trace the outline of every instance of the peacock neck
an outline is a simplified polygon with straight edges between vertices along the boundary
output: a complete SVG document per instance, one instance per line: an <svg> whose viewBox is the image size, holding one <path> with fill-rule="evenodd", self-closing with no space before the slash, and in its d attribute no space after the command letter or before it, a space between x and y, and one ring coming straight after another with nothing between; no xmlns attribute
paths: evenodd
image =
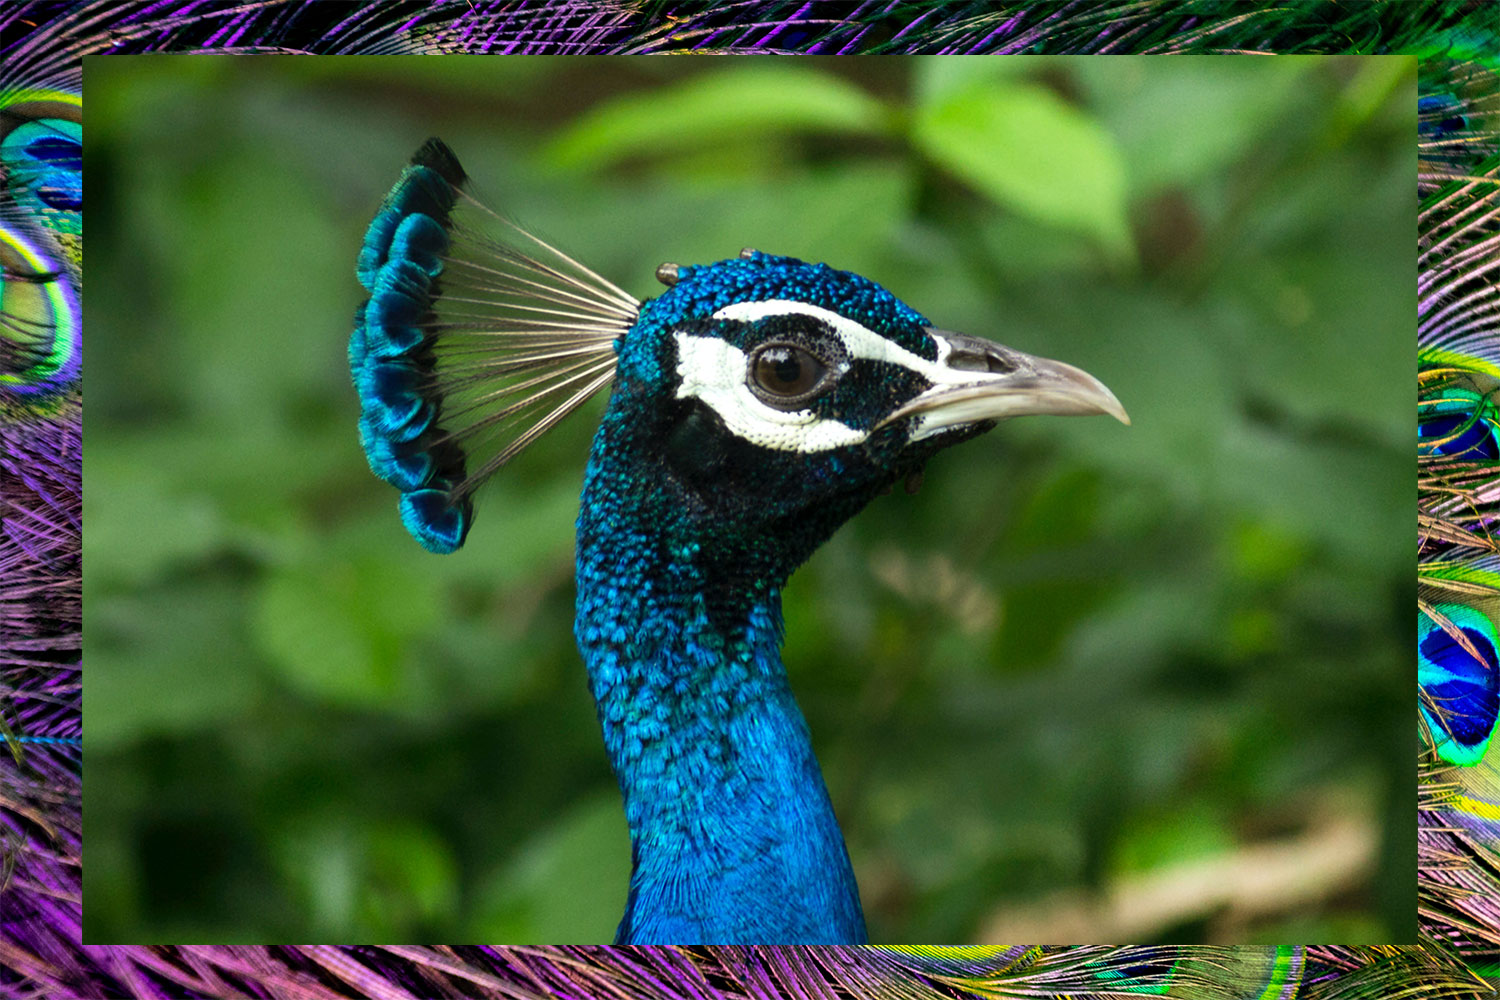
<svg viewBox="0 0 1500 1000"><path fill-rule="evenodd" d="M630 897L616 943L862 943L867 939L852 870L801 712L794 701L780 657L780 590L786 576L759 570L753 579L714 563L681 514L682 502L660 478L619 476L603 431L591 459L578 526L576 635L589 675L607 750L622 790L634 855Z"/></svg>

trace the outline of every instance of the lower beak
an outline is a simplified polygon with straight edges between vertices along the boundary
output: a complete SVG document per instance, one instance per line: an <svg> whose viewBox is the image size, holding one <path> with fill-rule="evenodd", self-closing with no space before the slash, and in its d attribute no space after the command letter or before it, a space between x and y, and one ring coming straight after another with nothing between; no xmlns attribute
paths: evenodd
<svg viewBox="0 0 1500 1000"><path fill-rule="evenodd" d="M983 339L931 328L928 332L940 344L938 365L942 380L893 412L877 426L883 426L905 417L921 415L920 427L913 437L924 437L945 427L1032 414L1076 415L1109 414L1127 425L1131 422L1121 403L1107 387L1087 372L1065 363L1026 354Z"/></svg>

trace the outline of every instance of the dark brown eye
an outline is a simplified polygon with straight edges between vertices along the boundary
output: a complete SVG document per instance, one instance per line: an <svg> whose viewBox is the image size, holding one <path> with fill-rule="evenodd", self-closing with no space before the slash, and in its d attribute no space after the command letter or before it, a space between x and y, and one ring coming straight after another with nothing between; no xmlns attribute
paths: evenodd
<svg viewBox="0 0 1500 1000"><path fill-rule="evenodd" d="M752 386L765 396L782 399L789 399L803 396L814 389L822 382L827 371L825 364L817 357L803 348L786 344L772 344L761 349L753 358L750 365Z"/></svg>

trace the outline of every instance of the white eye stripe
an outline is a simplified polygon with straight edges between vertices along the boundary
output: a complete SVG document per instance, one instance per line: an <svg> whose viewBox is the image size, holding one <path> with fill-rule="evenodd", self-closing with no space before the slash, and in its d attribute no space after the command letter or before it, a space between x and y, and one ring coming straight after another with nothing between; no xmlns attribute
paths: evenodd
<svg viewBox="0 0 1500 1000"><path fill-rule="evenodd" d="M696 336L678 332L678 398L697 398L712 408L734 434L763 448L809 453L861 443L869 433L833 419L818 417L810 410L783 411L760 402L745 382L749 356L717 336ZM965 384L974 381L974 373L951 369L945 363L953 348L941 335L929 334L937 345L938 360L929 361L839 313L806 303L789 300L768 300L732 303L713 313L713 318L752 323L772 316L801 315L818 321L838 336L850 358L894 364L911 370L933 385ZM946 428L926 428L924 416L915 418L913 440Z"/></svg>
<svg viewBox="0 0 1500 1000"><path fill-rule="evenodd" d="M832 419L818 417L809 409L790 411L779 410L760 401L747 386L748 355L717 336L696 336L678 331L675 335L678 349L677 371L680 378L676 393L677 398L697 398L715 411L732 433L756 445L776 450L808 453L825 451L862 442L868 433Z"/></svg>
<svg viewBox="0 0 1500 1000"><path fill-rule="evenodd" d="M896 364L915 372L934 385L970 383L974 381L974 372L950 369L945 362L952 346L939 335L928 333L937 344L938 356L936 361L927 360L856 322L835 312L810 304L788 300L766 300L734 303L715 311L713 318L752 322L769 317L792 314L808 316L828 326L839 336L852 358Z"/></svg>

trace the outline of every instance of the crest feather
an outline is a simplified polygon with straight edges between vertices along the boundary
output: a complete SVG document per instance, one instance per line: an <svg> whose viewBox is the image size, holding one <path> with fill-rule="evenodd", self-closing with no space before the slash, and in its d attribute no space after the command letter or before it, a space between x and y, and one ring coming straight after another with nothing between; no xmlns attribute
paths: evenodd
<svg viewBox="0 0 1500 1000"><path fill-rule="evenodd" d="M460 547L473 520L471 496L481 483L613 380L616 342L635 322L641 302L571 257L482 205L464 190L468 177L454 153L435 137L418 150L368 228L355 271L371 297L358 308L349 348L350 369L362 403L361 439L373 472L400 488L402 522L426 549L447 553Z"/></svg>

